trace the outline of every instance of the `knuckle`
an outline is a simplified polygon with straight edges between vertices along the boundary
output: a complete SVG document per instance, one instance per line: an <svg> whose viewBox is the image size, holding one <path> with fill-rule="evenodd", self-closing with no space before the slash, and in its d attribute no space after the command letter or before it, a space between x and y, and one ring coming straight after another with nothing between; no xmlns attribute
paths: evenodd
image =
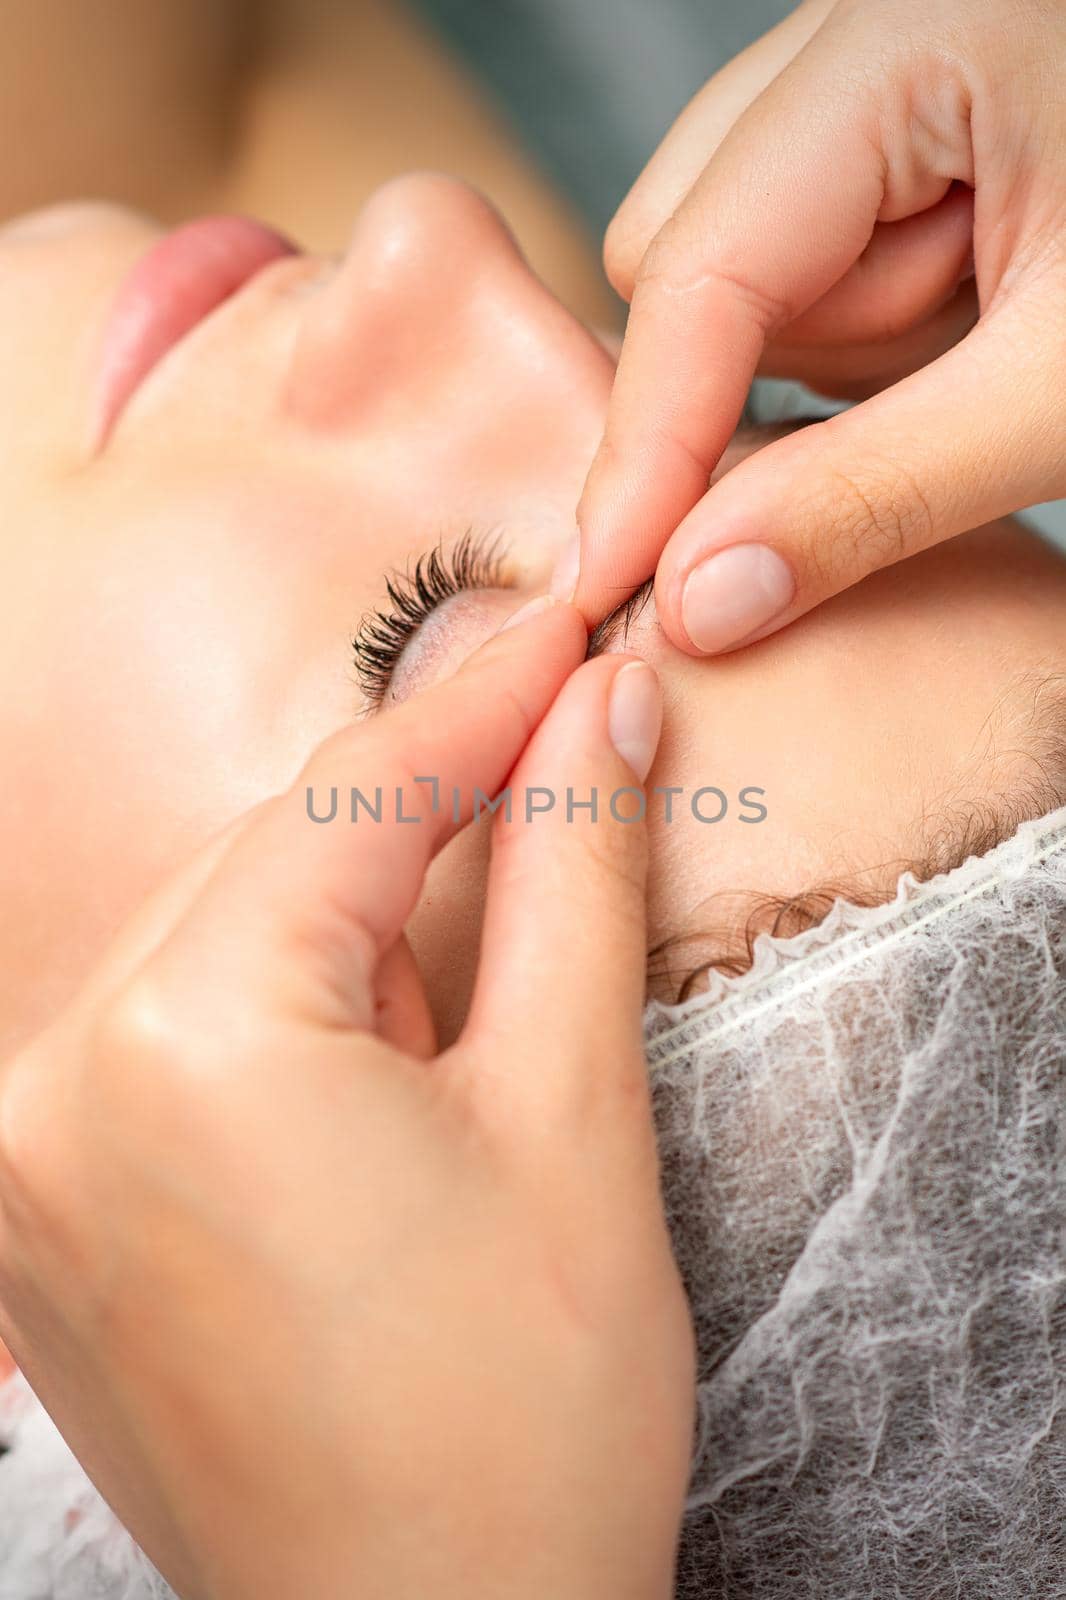
<svg viewBox="0 0 1066 1600"><path fill-rule="evenodd" d="M646 874L646 855L633 841L626 841L619 849L618 829L592 826L584 830L585 836L575 854L577 858L561 865L556 874L555 891L563 902L572 906L575 917L597 917L605 903L610 905L612 924L616 936L627 932L630 918L643 924Z"/></svg>
<svg viewBox="0 0 1066 1600"><path fill-rule="evenodd" d="M619 825L599 830L592 830L584 845L588 876L593 890L613 891L616 898L620 889L627 904L639 898L642 904L645 886L647 850L644 846L643 829L639 833L634 825Z"/></svg>
<svg viewBox="0 0 1066 1600"><path fill-rule="evenodd" d="M676 216L665 224L649 245L641 260L634 287L634 298L645 299L652 297L676 296L684 293L702 273L687 240L682 240Z"/></svg>
<svg viewBox="0 0 1066 1600"><path fill-rule="evenodd" d="M470 1096L476 1107L475 1123L491 1132L492 1140L506 1148L510 1159L532 1156L538 1164L548 1158L559 1172L580 1170L559 1158L565 1150L588 1151L591 1140L599 1150L624 1148L654 1182L658 1175L658 1151L654 1135L647 1064L640 1043L639 1008L632 1022L632 1038L625 1037L617 1022L597 1009L587 1020L574 1026L557 1049L566 1055L551 1073L537 1073L544 1056L532 1051L526 1062L530 1091L516 1102L494 1084L499 1060L516 1058L514 1038L500 1033L480 1040L484 1064L470 1079Z"/></svg>
<svg viewBox="0 0 1066 1600"><path fill-rule="evenodd" d="M229 1080L240 1082L242 1063L259 1060L269 1037L257 1013L234 994L227 994L225 1006L214 1003L215 979L201 960L188 961L179 951L171 966L161 955L128 980L99 1013L92 1028L91 1044L94 1090L106 1091L120 1104L154 1096L159 1105L171 1105L176 1111L219 1101Z"/></svg>
<svg viewBox="0 0 1066 1600"><path fill-rule="evenodd" d="M659 230L642 259L633 296L685 304L693 295L705 300L715 295L742 310L755 325L768 333L793 321L793 312L787 301L769 292L741 269L715 253L717 244L699 215L694 210L677 213Z"/></svg>
<svg viewBox="0 0 1066 1600"><path fill-rule="evenodd" d="M113 1146L132 1150L178 1145L187 1154L217 1145L217 1131L234 1124L246 1075L241 1067L267 1059L265 1036L243 1007L222 1015L209 1005L199 1007L185 985L156 960L125 983L91 1021L86 1041L87 1092Z"/></svg>
<svg viewBox="0 0 1066 1600"><path fill-rule="evenodd" d="M831 587L891 565L934 541L932 510L918 482L895 463L890 469L872 469L860 473L852 466L829 468L817 507L811 517L810 562L821 582Z"/></svg>
<svg viewBox="0 0 1066 1600"><path fill-rule="evenodd" d="M139 1080L150 1072L154 1079L165 1073L180 1070L185 1056L185 1043L167 987L153 967L146 967L125 982L97 1014L91 1026L91 1048L94 1070L106 1080L116 1078L125 1083L132 1076Z"/></svg>

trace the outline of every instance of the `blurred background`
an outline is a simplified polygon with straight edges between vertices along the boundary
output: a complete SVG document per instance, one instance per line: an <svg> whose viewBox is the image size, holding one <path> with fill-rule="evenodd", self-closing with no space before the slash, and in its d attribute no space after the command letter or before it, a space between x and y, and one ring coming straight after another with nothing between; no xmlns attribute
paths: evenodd
<svg viewBox="0 0 1066 1600"><path fill-rule="evenodd" d="M625 311L602 277L599 242L613 212L682 107L718 68L792 9L792 0L4 0L0 94L0 215L13 215L56 200L104 198L144 208L168 223L215 209L247 211L283 229L314 251L340 251L362 200L386 178L417 167L451 171L480 188L506 217L535 270L578 316L605 331L622 331ZM758 381L751 408L761 418L840 409L791 385ZM1037 524L1066 540L1066 504L1035 513Z"/></svg>

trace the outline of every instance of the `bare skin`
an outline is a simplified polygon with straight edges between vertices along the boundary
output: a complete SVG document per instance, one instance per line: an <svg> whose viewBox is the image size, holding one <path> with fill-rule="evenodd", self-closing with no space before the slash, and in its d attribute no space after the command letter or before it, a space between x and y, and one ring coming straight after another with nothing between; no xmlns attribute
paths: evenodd
<svg viewBox="0 0 1066 1600"><path fill-rule="evenodd" d="M12 910L0 973L0 1032L12 1048L63 1006L120 922L212 831L291 781L314 744L358 710L347 641L363 610L382 604L383 574L470 525L506 528L512 548L508 582L442 611L433 661L419 640L406 655L399 678L429 683L471 652L511 609L546 588L606 414L614 368L601 346L537 281L497 217L466 189L417 177L381 190L360 218L344 261L296 261L198 329L140 394L104 451L85 449L95 342L118 284L162 230L122 209L65 210L0 236L0 305L5 353L0 425L6 446L0 521L5 577L0 633L0 751L5 761L3 897ZM650 937L699 924L708 891L724 887L788 892L829 874L877 869L920 847L918 822L929 809L992 794L1028 776L1026 672L1066 672L1061 623L1066 567L1055 555L1002 521L852 589L760 647L711 662L674 649L649 609L629 640L660 669L667 704L663 743L650 783L766 787L773 821L763 829L651 826ZM94 159L125 160L125 193L173 218L206 205L252 203L260 154L315 122L314 72L272 91L261 78L263 143L250 143L243 177L229 127L208 112L232 102L240 38L201 8L197 48L214 50L212 73L188 50L169 6L137 10L157 64L140 101L178 108L193 81L218 84L196 115L198 167L167 115L153 118L158 146L137 146L116 100L114 123L84 121ZM463 1017L478 934L484 864L476 844L460 838L436 862L411 932L441 1038L454 1037ZM55 152L46 189L67 194L97 186L87 151ZM39 15L38 47L69 66L75 95L80 37L58 50L66 7ZM311 233L330 209L293 175L287 207L304 204ZM348 233L356 198L345 158L334 173L347 207L327 250ZM155 185L180 164L197 195ZM766 441L740 438L719 472ZM307 61L322 49L309 7ZM109 15L132 30L134 11L115 2ZM27 29L30 8L13 5L9 23ZM233 193L210 187L224 168Z"/></svg>

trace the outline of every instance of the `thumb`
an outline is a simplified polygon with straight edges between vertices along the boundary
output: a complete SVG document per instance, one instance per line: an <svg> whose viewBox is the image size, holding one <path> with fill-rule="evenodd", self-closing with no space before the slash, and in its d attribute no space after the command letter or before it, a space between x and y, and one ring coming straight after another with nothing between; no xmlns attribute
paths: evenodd
<svg viewBox="0 0 1066 1600"><path fill-rule="evenodd" d="M463 1045L491 1042L477 1076L503 1069L506 1080L493 1086L493 1097L533 1127L570 1120L590 1096L614 1095L623 1086L642 1086L645 1074L640 1044L646 958L646 799L642 784L652 762L661 726L661 698L656 672L641 660L609 655L584 665L570 678L518 764L509 787L510 812L497 812L479 973Z"/></svg>
<svg viewBox="0 0 1066 1600"><path fill-rule="evenodd" d="M694 654L714 654L763 638L864 577L923 549L1003 515L1066 493L1066 461L1061 452L1061 419L1066 411L1066 332L1061 314L1066 278L1060 267L1056 284L1049 269L1040 282L1015 288L1010 302L987 314L960 344L925 368L850 410L768 445L720 479L680 524L661 556L655 581L659 620L674 643Z"/></svg>

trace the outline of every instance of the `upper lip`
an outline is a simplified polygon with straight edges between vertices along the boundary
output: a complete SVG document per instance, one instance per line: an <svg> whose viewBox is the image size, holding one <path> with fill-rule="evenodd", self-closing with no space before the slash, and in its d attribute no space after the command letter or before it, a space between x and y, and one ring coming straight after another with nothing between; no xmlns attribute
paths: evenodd
<svg viewBox="0 0 1066 1600"><path fill-rule="evenodd" d="M186 334L272 262L294 253L294 246L274 230L243 216L215 215L193 221L162 237L137 263L121 285L105 326L98 382L95 428L97 445L103 443L125 406L146 376Z"/></svg>

